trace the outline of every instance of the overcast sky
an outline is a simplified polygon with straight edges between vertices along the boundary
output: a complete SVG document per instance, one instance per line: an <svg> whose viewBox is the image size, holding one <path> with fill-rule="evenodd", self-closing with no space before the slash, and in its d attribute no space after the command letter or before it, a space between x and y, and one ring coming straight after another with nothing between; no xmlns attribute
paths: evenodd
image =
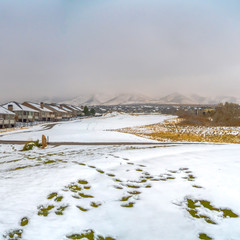
<svg viewBox="0 0 240 240"><path fill-rule="evenodd" d="M176 91L184 94L195 93L206 96L225 95L240 96L240 0L234 0L113 0L4 0L0 0L0 102L12 99L19 100L49 96L67 97L80 95L87 92L140 92L150 95L165 95Z"/></svg>

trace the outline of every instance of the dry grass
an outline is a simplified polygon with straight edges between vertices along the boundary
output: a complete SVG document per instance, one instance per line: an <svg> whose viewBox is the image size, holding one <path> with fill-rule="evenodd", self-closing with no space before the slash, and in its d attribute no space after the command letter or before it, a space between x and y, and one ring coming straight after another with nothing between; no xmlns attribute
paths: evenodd
<svg viewBox="0 0 240 240"><path fill-rule="evenodd" d="M173 119L160 124L149 125L141 127L133 128L125 128L118 131L126 133L134 134L138 136L160 141L165 142L201 142L224 143L240 143L240 128L234 127L221 127L199 126L190 126L192 125L187 126L179 124L180 119Z"/></svg>

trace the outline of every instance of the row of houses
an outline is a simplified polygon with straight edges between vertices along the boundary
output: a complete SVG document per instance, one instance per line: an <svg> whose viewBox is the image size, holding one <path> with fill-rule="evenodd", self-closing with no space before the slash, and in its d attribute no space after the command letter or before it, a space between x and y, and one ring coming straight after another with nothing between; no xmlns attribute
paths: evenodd
<svg viewBox="0 0 240 240"><path fill-rule="evenodd" d="M4 128L15 127L17 122L27 123L31 122L46 121L53 121L51 122L57 121L66 120L77 117L83 115L83 111L81 107L79 107L67 104L49 104L41 102L42 103L24 102L21 104L17 102L13 101L7 103L0 106L0 128Z"/></svg>

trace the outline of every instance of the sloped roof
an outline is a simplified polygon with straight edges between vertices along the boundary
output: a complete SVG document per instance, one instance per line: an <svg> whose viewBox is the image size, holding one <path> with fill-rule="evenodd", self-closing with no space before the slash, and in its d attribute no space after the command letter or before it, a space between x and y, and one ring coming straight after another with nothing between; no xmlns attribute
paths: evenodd
<svg viewBox="0 0 240 240"><path fill-rule="evenodd" d="M59 112L66 113L68 113L62 109L61 109L57 106L49 104L47 106Z"/></svg>
<svg viewBox="0 0 240 240"><path fill-rule="evenodd" d="M75 109L72 105L66 104L63 105L66 106L65 109L66 107L69 108L70 111L76 111L76 107Z"/></svg>
<svg viewBox="0 0 240 240"><path fill-rule="evenodd" d="M76 106L75 107L78 111L82 111L84 110L80 107Z"/></svg>
<svg viewBox="0 0 240 240"><path fill-rule="evenodd" d="M73 112L71 110L63 106L62 105L62 109L68 112Z"/></svg>
<svg viewBox="0 0 240 240"><path fill-rule="evenodd" d="M67 105L70 107L74 110L76 110L74 111L78 110L75 106L71 105Z"/></svg>
<svg viewBox="0 0 240 240"><path fill-rule="evenodd" d="M37 103L27 102L25 102L33 106L39 110L40 111L53 113L51 112L54 112L49 109L45 107L41 108L41 105Z"/></svg>
<svg viewBox="0 0 240 240"><path fill-rule="evenodd" d="M72 105L70 105L71 109L72 107L73 109L78 111L82 111L83 110L79 107Z"/></svg>
<svg viewBox="0 0 240 240"><path fill-rule="evenodd" d="M73 112L71 110L59 104L52 104L63 110L66 112Z"/></svg>
<svg viewBox="0 0 240 240"><path fill-rule="evenodd" d="M5 107L7 110L8 108L8 106L11 105L13 106L13 111L22 111L35 112L39 112L33 109L23 105L14 101L11 102L7 103L2 106Z"/></svg>
<svg viewBox="0 0 240 240"><path fill-rule="evenodd" d="M0 107L0 114L9 115L14 115L16 114L12 112L5 108L1 106Z"/></svg>

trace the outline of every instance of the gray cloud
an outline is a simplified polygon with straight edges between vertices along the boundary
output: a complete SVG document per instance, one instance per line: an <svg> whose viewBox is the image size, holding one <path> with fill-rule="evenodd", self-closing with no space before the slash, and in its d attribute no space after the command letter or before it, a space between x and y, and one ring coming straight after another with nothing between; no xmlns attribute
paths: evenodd
<svg viewBox="0 0 240 240"><path fill-rule="evenodd" d="M239 78L240 74L240 18L239 14L240 4L236 1L192 1L188 0L161 1L157 0L141 1L132 0L100 1L79 1L75 0L49 1L20 1L0 1L0 72L1 92L0 101L11 98L22 99L36 98L46 96L59 96L66 97L87 92L106 91L138 91L148 94L157 94L161 95L177 91L185 93L197 93L205 95L237 95L240 84Z"/></svg>

